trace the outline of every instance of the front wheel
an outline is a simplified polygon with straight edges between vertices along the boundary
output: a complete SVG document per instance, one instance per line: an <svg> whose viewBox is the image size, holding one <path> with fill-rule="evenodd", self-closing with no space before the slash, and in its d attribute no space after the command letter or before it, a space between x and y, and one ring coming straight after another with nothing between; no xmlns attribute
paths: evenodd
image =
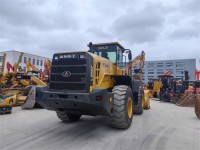
<svg viewBox="0 0 200 150"><path fill-rule="evenodd" d="M114 94L113 105L113 114L110 118L110 125L115 128L124 129L125 129L129 128L132 122L133 112L133 98L132 91L130 87L125 85L114 86L112 93Z"/></svg>
<svg viewBox="0 0 200 150"><path fill-rule="evenodd" d="M137 93L137 97L136 98L138 99L138 103L136 104L134 104L134 114L140 115L144 113L143 112L144 107L143 109L144 101L144 92L142 88L142 85L139 86L139 91Z"/></svg>
<svg viewBox="0 0 200 150"><path fill-rule="evenodd" d="M169 94L167 93L165 93L161 95L161 101L168 102L170 102L171 98Z"/></svg>
<svg viewBox="0 0 200 150"><path fill-rule="evenodd" d="M57 112L57 117L61 120L65 122L74 122L79 120L81 116L82 115L74 114L68 114L64 111L57 111L56 114Z"/></svg>

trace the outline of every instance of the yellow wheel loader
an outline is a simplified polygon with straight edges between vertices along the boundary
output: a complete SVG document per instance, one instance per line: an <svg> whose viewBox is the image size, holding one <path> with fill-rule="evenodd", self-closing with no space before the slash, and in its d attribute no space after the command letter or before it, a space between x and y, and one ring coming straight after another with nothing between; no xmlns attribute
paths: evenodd
<svg viewBox="0 0 200 150"><path fill-rule="evenodd" d="M11 114L13 104L16 99L15 95L13 94L8 94L4 95L0 95L0 114Z"/></svg>
<svg viewBox="0 0 200 150"><path fill-rule="evenodd" d="M159 80L159 79L150 79L147 85L147 90L148 88L150 97L159 98L159 96L157 95L158 89L159 91L162 86L162 82L160 81Z"/></svg>
<svg viewBox="0 0 200 150"><path fill-rule="evenodd" d="M142 86L141 76L138 76L136 81L132 75L133 73L132 68L138 63L140 63L140 70L135 70L136 74L140 73L144 65L145 53L143 52L132 60L132 55L130 50L126 49L117 42L108 43L92 44L91 41L88 45L90 49L88 52L84 51L77 51L61 53L57 53L53 55L50 77L49 87L36 87L36 101L46 109L56 111L58 118L63 121L68 122L80 120L81 115L88 115L95 116L100 115L109 117L109 122L112 127L123 129L129 128L132 122L133 114L142 114L144 107L149 107L149 102L145 100L144 93ZM125 62L125 57L128 62Z"/></svg>

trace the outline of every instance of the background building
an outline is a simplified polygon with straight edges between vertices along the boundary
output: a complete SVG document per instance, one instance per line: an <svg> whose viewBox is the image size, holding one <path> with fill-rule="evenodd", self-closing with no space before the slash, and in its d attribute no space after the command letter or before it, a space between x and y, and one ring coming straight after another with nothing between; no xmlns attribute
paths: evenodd
<svg viewBox="0 0 200 150"><path fill-rule="evenodd" d="M179 78L180 76L180 78L184 77L184 71L188 71L189 72L190 80L195 80L194 69L195 71L196 65L196 59L180 59L178 60L170 60L152 61L145 61L145 65L143 70L144 74L143 81L147 83L150 78L157 78L157 76L162 74L162 73L170 70L173 76Z"/></svg>
<svg viewBox="0 0 200 150"><path fill-rule="evenodd" d="M44 57L36 55L25 53L24 53L22 57L22 60L19 65L24 70L26 70L26 61L28 60L40 70L43 70L44 68L44 61L49 58ZM0 69L1 71L2 61L2 56L3 56L5 52L6 54L5 69L4 71L7 71L6 63L9 62L10 62L11 65L14 65L15 62L17 62L21 52L20 51L10 50L11 51L6 51L0 52Z"/></svg>

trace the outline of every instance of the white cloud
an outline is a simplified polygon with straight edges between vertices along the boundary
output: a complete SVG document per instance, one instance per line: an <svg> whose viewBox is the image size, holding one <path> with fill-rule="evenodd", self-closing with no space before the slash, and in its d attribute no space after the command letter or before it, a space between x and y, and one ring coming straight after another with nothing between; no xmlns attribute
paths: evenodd
<svg viewBox="0 0 200 150"><path fill-rule="evenodd" d="M13 49L26 51L30 53L38 54L49 57L52 57L54 52L73 50L88 50L87 45L90 41L94 43L97 42L104 42L117 41L123 44L127 48L131 48L136 56L142 50L146 50L147 60L185 58L200 58L200 49L199 45L200 41L200 0L175 0L171 1L155 0L116 0L44 0L0 0L0 50L8 50Z"/></svg>

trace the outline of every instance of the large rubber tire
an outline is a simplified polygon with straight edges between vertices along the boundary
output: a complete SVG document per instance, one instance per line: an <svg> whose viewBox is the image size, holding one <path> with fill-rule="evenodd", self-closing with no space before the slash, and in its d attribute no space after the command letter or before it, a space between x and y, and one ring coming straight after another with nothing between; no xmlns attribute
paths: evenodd
<svg viewBox="0 0 200 150"><path fill-rule="evenodd" d="M157 94L157 99L158 97L160 101L160 89L158 89Z"/></svg>
<svg viewBox="0 0 200 150"><path fill-rule="evenodd" d="M132 91L130 87L125 85L114 86L112 93L114 94L113 105L113 114L110 118L109 122L112 127L120 129L125 129L129 128L132 122L133 112L133 96Z"/></svg>
<svg viewBox="0 0 200 150"><path fill-rule="evenodd" d="M164 93L164 94L161 95L161 101L168 102L170 102L171 99L169 94Z"/></svg>
<svg viewBox="0 0 200 150"><path fill-rule="evenodd" d="M74 114L68 114L64 111L57 111L56 114L57 112L57 117L61 120L65 122L74 122L79 120L81 116L82 115Z"/></svg>
<svg viewBox="0 0 200 150"><path fill-rule="evenodd" d="M136 104L134 104L134 110L133 108L134 112L133 110L134 114L140 115L143 114L143 109L144 111L142 100L144 95L144 91L143 90L142 85L139 85L138 98L138 103Z"/></svg>
<svg viewBox="0 0 200 150"><path fill-rule="evenodd" d="M153 98L158 98L157 93L158 92L154 92L153 94Z"/></svg>

